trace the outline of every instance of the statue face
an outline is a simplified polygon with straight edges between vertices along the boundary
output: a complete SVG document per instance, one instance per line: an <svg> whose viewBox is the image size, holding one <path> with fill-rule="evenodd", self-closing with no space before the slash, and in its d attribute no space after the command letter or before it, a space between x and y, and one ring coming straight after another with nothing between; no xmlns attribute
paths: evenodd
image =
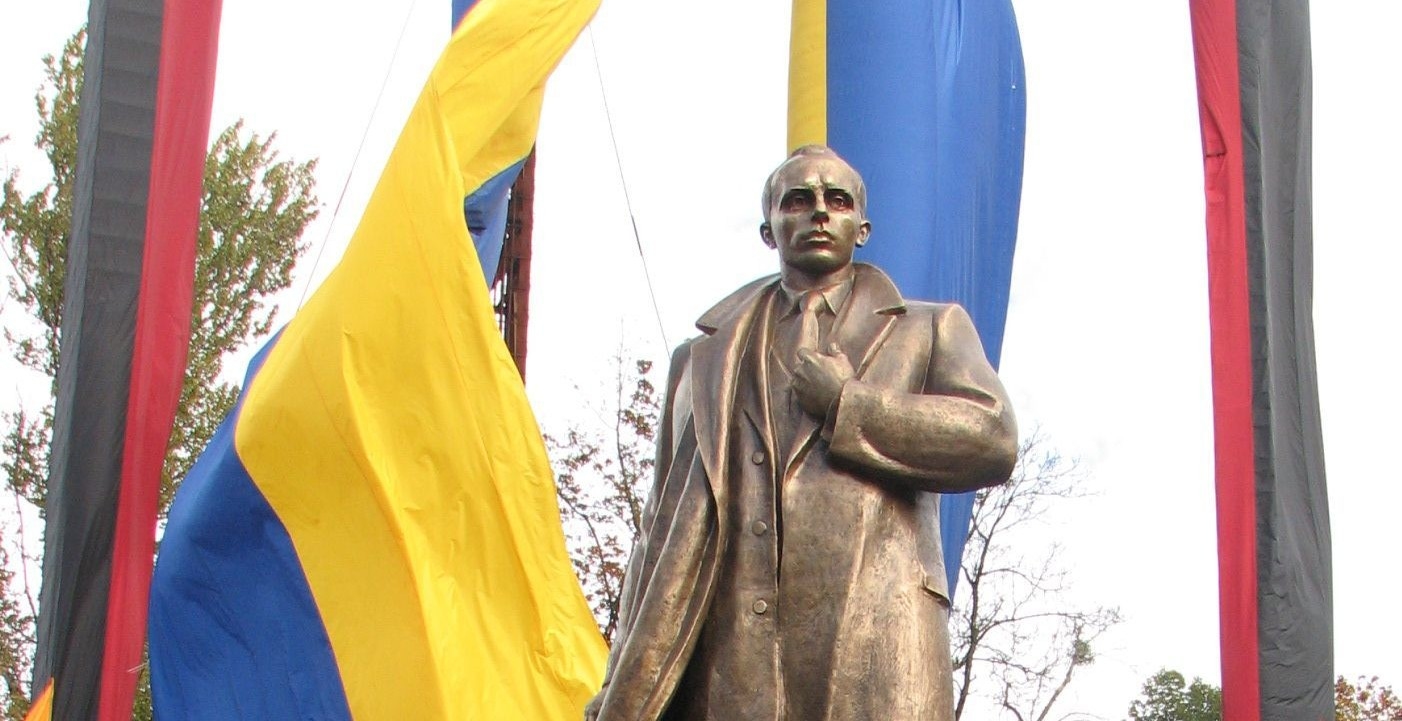
<svg viewBox="0 0 1402 721"><path fill-rule="evenodd" d="M815 277L829 274L851 265L854 249L866 243L871 226L857 205L854 190L860 182L855 170L837 157L828 155L799 156L788 161L774 178L769 218L761 227L761 234L767 246L778 249L783 266Z"/></svg>

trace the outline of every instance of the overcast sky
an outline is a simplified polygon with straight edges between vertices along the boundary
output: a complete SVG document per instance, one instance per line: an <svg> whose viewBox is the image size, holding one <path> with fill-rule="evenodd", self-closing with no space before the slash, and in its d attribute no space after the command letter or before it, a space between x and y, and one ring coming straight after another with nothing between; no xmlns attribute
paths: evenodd
<svg viewBox="0 0 1402 721"><path fill-rule="evenodd" d="M1118 606L1128 620L1098 645L1099 657L1061 708L1119 719L1144 678L1164 665L1216 681L1219 676L1211 419L1201 153L1186 2L1125 2L1121 0L1018 0L1028 82L1028 136L1021 225L1001 372L1024 428L1039 427L1058 449L1081 460L1090 497L1065 504L1051 515L1045 532L1066 544L1062 559L1074 571L1076 602ZM588 420L620 347L665 366L666 349L693 333L692 321L726 292L778 265L757 238L759 186L784 153L788 2L610 0L551 80L540 137L528 387L544 428ZM1401 160L1395 28L1402 26L1397 4L1337 0L1314 7L1316 332L1333 529L1337 670L1345 675L1374 674L1402 686L1402 636L1394 596L1402 474L1389 455L1399 400L1396 282L1402 234L1395 221ZM416 0L412 3L249 0L225 3L213 131L242 116L256 132L277 131L282 152L298 159L319 157L318 190L326 208L306 238L313 244L283 305L294 308L303 289L326 275L345 244L403 120L448 32L448 0ZM0 136L0 168L18 168L27 184L42 178L44 160L29 148L41 54L56 51L87 14L83 2L55 0L0 9ZM600 93L601 75L662 323L659 331L631 230ZM1 401L32 391L7 358Z"/></svg>

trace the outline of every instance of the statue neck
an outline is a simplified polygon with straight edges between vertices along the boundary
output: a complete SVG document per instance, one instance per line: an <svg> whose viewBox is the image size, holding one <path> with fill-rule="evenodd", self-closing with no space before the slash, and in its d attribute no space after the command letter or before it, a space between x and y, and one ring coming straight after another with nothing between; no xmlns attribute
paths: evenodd
<svg viewBox="0 0 1402 721"><path fill-rule="evenodd" d="M849 280L854 277L855 273L852 264L848 264L829 273L813 274L787 266L781 267L781 281L786 288L796 293L802 293L810 290L823 289Z"/></svg>

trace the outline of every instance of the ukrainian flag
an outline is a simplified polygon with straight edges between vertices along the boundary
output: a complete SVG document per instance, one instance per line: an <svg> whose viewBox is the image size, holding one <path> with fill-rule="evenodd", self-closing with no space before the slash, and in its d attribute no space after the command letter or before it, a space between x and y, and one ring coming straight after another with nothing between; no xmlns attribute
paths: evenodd
<svg viewBox="0 0 1402 721"><path fill-rule="evenodd" d="M150 617L152 680L157 716L172 719L576 719L601 680L605 649L566 556L551 471L520 378L496 328L483 276L464 217L464 199L519 164L534 143L546 78L597 8L598 0L479 0L459 26L416 104L341 264L283 332L254 360L240 401L183 485L172 508L155 574Z"/></svg>
<svg viewBox="0 0 1402 721"><path fill-rule="evenodd" d="M871 241L858 252L858 259L883 267L907 298L960 303L970 312L993 367L998 366L1008 303L1021 190L1025 128L1026 87L1019 34L1010 0L793 0L790 69L788 143L790 150L812 143L831 146L861 173L868 189L868 214L874 226ZM950 590L954 590L972 508L973 493L942 497L942 535Z"/></svg>

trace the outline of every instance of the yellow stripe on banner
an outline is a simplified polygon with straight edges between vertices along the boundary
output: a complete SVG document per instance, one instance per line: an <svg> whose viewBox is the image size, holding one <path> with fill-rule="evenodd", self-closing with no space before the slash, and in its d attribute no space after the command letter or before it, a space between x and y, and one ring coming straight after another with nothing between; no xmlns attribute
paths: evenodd
<svg viewBox="0 0 1402 721"><path fill-rule="evenodd" d="M41 695L34 702L26 716L24 721L50 721L52 714L52 709L54 690L54 683L52 678L46 685Z"/></svg>
<svg viewBox="0 0 1402 721"><path fill-rule="evenodd" d="M248 391L234 438L238 454L292 539L329 636L354 719L577 719L602 678L605 649L566 556L550 466L517 370L498 333L484 278L464 221L462 199L479 185L526 155L534 141L546 77L596 10L599 0L479 0L437 64L388 162L342 262L284 332Z"/></svg>
<svg viewBox="0 0 1402 721"><path fill-rule="evenodd" d="M827 41L826 20L827 0L793 0L789 77L789 100L788 151L793 150L806 144L827 144Z"/></svg>

